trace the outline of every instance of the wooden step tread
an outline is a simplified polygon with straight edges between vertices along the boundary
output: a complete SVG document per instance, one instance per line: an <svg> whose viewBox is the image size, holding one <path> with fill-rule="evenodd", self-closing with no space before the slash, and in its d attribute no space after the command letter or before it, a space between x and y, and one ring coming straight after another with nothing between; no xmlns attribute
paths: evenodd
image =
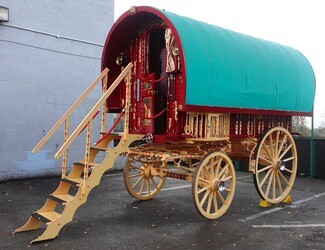
<svg viewBox="0 0 325 250"><path fill-rule="evenodd" d="M49 198L55 201L61 203L59 204L64 204L69 202L70 201L74 198L74 196L67 194L53 194L49 195Z"/></svg>
<svg viewBox="0 0 325 250"><path fill-rule="evenodd" d="M31 215L35 218L45 223L52 222L59 218L60 214L54 211L50 211L48 212L35 212Z"/></svg>
<svg viewBox="0 0 325 250"><path fill-rule="evenodd" d="M89 163L89 167L96 167L100 165L99 163L91 162ZM74 162L73 164L75 165L84 167L85 165L85 163L83 162Z"/></svg>
<svg viewBox="0 0 325 250"><path fill-rule="evenodd" d="M117 139L119 139L122 135L124 133L112 133L108 135L111 136ZM104 132L99 133L102 135L106 135L108 133Z"/></svg>
<svg viewBox="0 0 325 250"><path fill-rule="evenodd" d="M90 147L90 149L99 151L103 151L104 152L109 151L109 148L103 148L92 146L94 147Z"/></svg>
<svg viewBox="0 0 325 250"><path fill-rule="evenodd" d="M77 186L81 184L83 181L83 179L81 178L63 178L62 181L72 184L77 185Z"/></svg>

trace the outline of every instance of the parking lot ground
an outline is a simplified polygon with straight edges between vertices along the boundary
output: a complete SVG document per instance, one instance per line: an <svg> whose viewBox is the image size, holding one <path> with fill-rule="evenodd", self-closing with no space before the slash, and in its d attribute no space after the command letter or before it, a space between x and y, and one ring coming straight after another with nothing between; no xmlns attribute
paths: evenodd
<svg viewBox="0 0 325 250"><path fill-rule="evenodd" d="M114 172L103 176L101 184L90 193L88 202L77 210L73 221L65 226L55 240L42 242L30 245L30 241L38 236L43 231L35 231L13 234L13 230L26 222L30 214L42 206L48 194L55 190L59 182L59 178L48 178L0 183L0 249L160 249L325 249L325 181L321 180L305 178L297 178L291 194L292 198L292 204L282 204L265 208L259 207L259 198L255 189L251 174L243 172L237 172L236 190L234 200L225 215L216 220L208 220L202 217L196 212L192 200L190 183L173 179L167 179L164 187L157 197L151 200L143 202L133 199L124 188L122 172Z"/></svg>

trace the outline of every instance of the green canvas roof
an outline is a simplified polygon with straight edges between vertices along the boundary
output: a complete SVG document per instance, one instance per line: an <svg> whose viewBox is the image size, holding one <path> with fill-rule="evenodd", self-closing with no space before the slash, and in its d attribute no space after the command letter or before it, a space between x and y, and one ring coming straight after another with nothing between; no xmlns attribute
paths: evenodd
<svg viewBox="0 0 325 250"><path fill-rule="evenodd" d="M312 67L304 56L298 51L292 48L238 33L165 11L160 12L171 21L178 33L185 60L186 80L186 93L185 104L191 105L245 108L302 112L311 112L314 100L315 90L315 79Z"/></svg>

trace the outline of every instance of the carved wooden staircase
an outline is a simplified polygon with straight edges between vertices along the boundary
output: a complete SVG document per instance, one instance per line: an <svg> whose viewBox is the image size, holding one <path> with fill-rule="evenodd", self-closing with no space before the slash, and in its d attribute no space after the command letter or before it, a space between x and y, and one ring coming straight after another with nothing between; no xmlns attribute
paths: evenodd
<svg viewBox="0 0 325 250"><path fill-rule="evenodd" d="M127 150L129 146L133 141L141 139L143 135L128 134L128 119L130 95L130 84L132 64L129 64L121 73L113 83L106 91L108 69L104 70L47 134L34 149L32 153L36 153L57 130L65 122L64 139L64 143L55 156L56 159L62 156L62 175L59 186L53 193L48 196L44 206L32 214L26 224L14 231L19 232L34 230L39 229L45 222L45 231L30 243L46 240L53 239L57 237L62 227L71 221L78 207L85 203L90 192L93 188L99 184L102 176L108 169L112 168L116 158L121 154ZM120 134L110 134L111 130L105 134L106 100L114 90L124 80L126 87L126 101L124 127L124 133ZM99 82L103 82L103 94L99 100L71 135L68 138L69 120L72 113ZM87 129L86 142L85 157L78 162L74 163L71 170L67 175L67 151L70 145L75 139L85 128ZM92 122L98 113L98 108L101 108L101 131L102 137L96 142L95 146L91 146L92 126ZM105 152L104 160L100 163L95 163L95 158L99 152ZM116 147L109 148L110 142L116 139L120 140Z"/></svg>

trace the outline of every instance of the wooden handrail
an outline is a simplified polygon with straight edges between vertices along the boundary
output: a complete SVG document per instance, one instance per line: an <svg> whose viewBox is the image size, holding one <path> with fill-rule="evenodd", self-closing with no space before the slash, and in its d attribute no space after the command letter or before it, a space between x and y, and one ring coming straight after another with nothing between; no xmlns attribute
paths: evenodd
<svg viewBox="0 0 325 250"><path fill-rule="evenodd" d="M120 83L132 69L133 65L132 63L129 63L116 79L95 105L94 106L88 114L78 126L75 130L67 140L61 147L57 152L55 155L55 159L61 157L64 152L68 149L71 144L76 138L81 131L87 124L92 118L93 116L99 108L107 99L112 93Z"/></svg>
<svg viewBox="0 0 325 250"><path fill-rule="evenodd" d="M34 153L38 152L44 145L53 135L58 129L64 123L66 119L68 119L73 112L80 104L93 89L98 83L98 82L106 76L108 72L108 68L105 68L103 71L93 82L83 93L68 110L58 121L51 129L42 139L35 147L32 151Z"/></svg>

